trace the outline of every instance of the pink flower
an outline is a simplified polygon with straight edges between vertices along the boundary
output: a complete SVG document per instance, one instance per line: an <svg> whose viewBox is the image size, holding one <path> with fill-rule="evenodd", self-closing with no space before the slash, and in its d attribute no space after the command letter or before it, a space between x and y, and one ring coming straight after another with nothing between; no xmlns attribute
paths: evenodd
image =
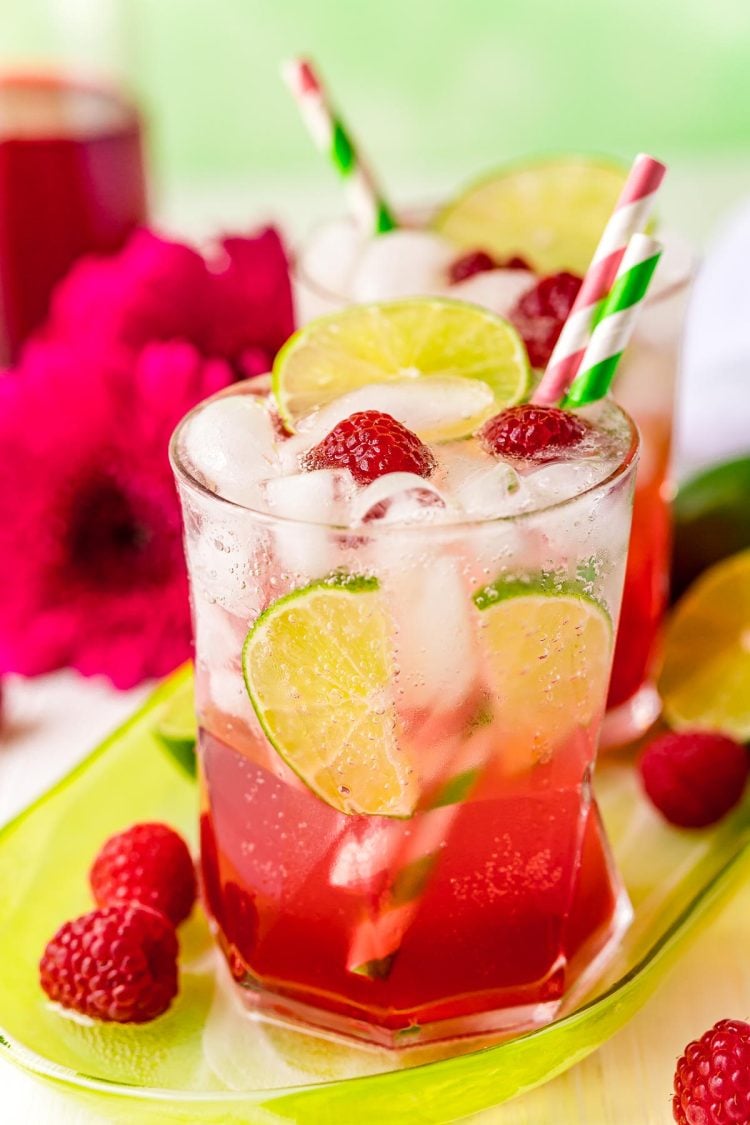
<svg viewBox="0 0 750 1125"><path fill-rule="evenodd" d="M179 506L168 460L168 437L180 417L199 400L232 382L233 372L223 359L204 359L190 342L148 342L137 354L113 345L96 362L69 345L48 339L28 345L18 368L0 377L0 673L40 674L69 664L85 675L104 673L119 688L128 688L145 678L165 674L190 654L190 625ZM121 301L118 331L134 346L137 333L173 311L155 298L148 313L134 301ZM100 331L92 289L91 331ZM117 288L113 274L108 281L112 294Z"/></svg>
<svg viewBox="0 0 750 1125"><path fill-rule="evenodd" d="M270 368L274 355L293 330L293 306L286 253L278 233L271 227L251 237L228 237L205 258L187 246L163 238L145 229L135 233L120 253L110 257L84 257L57 288L45 334L46 338L68 340L88 351L107 353L113 345L138 350L149 340L187 339L204 356L219 356L231 363L237 376L255 375Z"/></svg>
<svg viewBox="0 0 750 1125"><path fill-rule="evenodd" d="M221 244L222 252L211 262L210 309L206 347L207 353L221 355L234 362L243 376L257 375L270 369L272 358L294 330L293 307L287 260L277 232L271 227L252 238L228 237Z"/></svg>

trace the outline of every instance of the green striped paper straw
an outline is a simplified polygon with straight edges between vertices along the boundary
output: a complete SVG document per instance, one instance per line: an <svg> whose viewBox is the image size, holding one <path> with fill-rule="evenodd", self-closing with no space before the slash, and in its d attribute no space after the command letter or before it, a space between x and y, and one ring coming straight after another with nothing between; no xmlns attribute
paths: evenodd
<svg viewBox="0 0 750 1125"><path fill-rule="evenodd" d="M576 408L605 397L609 391L619 362L633 332L643 302L662 252L663 247L658 241L643 234L634 234L630 239L611 290L593 316L592 325L593 331L578 373L562 402L563 408Z"/></svg>
<svg viewBox="0 0 750 1125"><path fill-rule="evenodd" d="M397 227L396 220L344 123L334 110L324 88L311 63L303 58L293 58L282 65L282 75L291 92L316 146L327 155L343 181L351 212L358 226L367 235L387 232Z"/></svg>

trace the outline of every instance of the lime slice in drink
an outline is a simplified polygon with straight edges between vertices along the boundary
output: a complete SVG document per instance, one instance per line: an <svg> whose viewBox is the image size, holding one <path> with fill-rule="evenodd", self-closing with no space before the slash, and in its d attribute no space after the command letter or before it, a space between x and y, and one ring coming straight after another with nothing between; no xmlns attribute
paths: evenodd
<svg viewBox="0 0 750 1125"><path fill-rule="evenodd" d="M464 250L486 249L501 261L516 255L522 256L537 273L548 274L566 270L582 275L586 272L605 225L611 215L628 171L616 163L593 158L571 156L547 159L503 169L471 186L454 202L447 205L436 218L434 226L441 234Z"/></svg>
<svg viewBox="0 0 750 1125"><path fill-rule="evenodd" d="M664 664L658 686L662 696L666 718L675 727L719 730L742 741L750 741L750 549L717 564L703 574L676 606L666 631Z"/></svg>
<svg viewBox="0 0 750 1125"><path fill-rule="evenodd" d="M196 771L195 748L197 733L193 685L192 681L188 681L175 693L155 728L155 734L179 766L193 777Z"/></svg>
<svg viewBox="0 0 750 1125"><path fill-rule="evenodd" d="M473 379L490 386L495 400L488 405L484 401L480 415L465 414L458 419L446 418L446 434L431 433L432 440L453 439L469 434L489 415L526 398L530 389L531 373L525 348L515 328L492 313L462 302L427 298L354 306L315 321L296 332L277 355L273 372L273 389L283 421L293 430L298 418L342 395L368 385L433 378L442 380Z"/></svg>
<svg viewBox="0 0 750 1125"><path fill-rule="evenodd" d="M483 617L483 642L491 686L501 704L494 719L498 732L498 746L504 769L511 774L549 760L557 747L598 718L604 706L610 670L613 636L610 617L601 605L574 583L557 581L553 576L536 574L523 579L502 578L478 591L473 598Z"/></svg>
<svg viewBox="0 0 750 1125"><path fill-rule="evenodd" d="M280 756L316 795L342 813L410 817L418 796L415 776L400 750L395 736L396 714L390 691L394 673L391 650L391 625L376 578L337 575L290 593L276 601L259 617L247 635L243 651L243 670L250 699L265 733Z"/></svg>

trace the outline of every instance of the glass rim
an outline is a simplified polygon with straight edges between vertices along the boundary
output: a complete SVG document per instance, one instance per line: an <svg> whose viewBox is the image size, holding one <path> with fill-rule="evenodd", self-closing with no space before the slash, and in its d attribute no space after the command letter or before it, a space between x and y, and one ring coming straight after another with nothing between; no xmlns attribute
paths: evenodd
<svg viewBox="0 0 750 1125"><path fill-rule="evenodd" d="M104 140L115 134L138 134L143 128L142 118L135 100L126 91L104 76L76 72L63 65L57 66L39 64L9 68L0 73L0 103L4 92L14 90L23 91L29 89L81 96L106 107L110 115L108 119L90 124L71 119L66 125L63 135L65 140ZM24 144L46 143L59 137L60 130L45 127L21 136ZM14 134L0 124L0 144L16 139Z"/></svg>
<svg viewBox="0 0 750 1125"><path fill-rule="evenodd" d="M374 538L404 533L427 536L446 535L494 526L519 524L534 518L564 509L593 494L611 490L621 478L627 477L637 466L640 444L639 429L629 413L612 398L605 399L625 420L629 435L628 447L607 476L570 496L525 511L475 519L458 519L454 521L401 523L340 524L296 518L269 512L232 500L209 488L190 470L181 453L181 442L186 429L193 417L210 403L226 397L256 392L246 389L259 381L258 377L233 384L196 404L180 421L171 435L168 452L172 470L179 485L222 506L229 512L249 514L260 523L269 526L310 528L349 536L354 535Z"/></svg>
<svg viewBox="0 0 750 1125"><path fill-rule="evenodd" d="M336 216L318 220L293 248L291 268L292 276L318 297L327 301L347 305L355 303L350 296L329 288L314 277L304 263L306 250L314 234L343 219L350 225L355 225L354 217L345 213L341 213ZM683 236L668 229L661 233L668 246L676 243L685 253L688 262L675 279L646 299L645 304L649 307L657 306L689 286L693 280L697 258L690 241ZM438 213L442 205L438 202L403 208L399 213L406 221L406 229L426 230L429 217Z"/></svg>

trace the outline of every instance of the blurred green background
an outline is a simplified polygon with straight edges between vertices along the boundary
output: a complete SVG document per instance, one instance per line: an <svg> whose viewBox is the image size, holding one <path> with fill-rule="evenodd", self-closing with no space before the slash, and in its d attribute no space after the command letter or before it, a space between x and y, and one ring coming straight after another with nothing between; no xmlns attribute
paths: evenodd
<svg viewBox="0 0 750 1125"><path fill-rule="evenodd" d="M340 199L332 174L313 150L278 74L279 60L301 51L315 57L342 108L395 197L440 193L505 160L541 150L605 151L626 157L644 149L712 181L711 206L718 207L750 183L750 0L498 0L380 0L375 4L325 0L0 0L0 64L58 59L78 68L123 77L149 110L151 150L163 204L171 214L200 211L196 193L202 192L204 220L233 212L237 196L219 186L244 184L254 200L271 199L276 182L303 211L339 209ZM208 184L214 187L214 204L206 205Z"/></svg>

